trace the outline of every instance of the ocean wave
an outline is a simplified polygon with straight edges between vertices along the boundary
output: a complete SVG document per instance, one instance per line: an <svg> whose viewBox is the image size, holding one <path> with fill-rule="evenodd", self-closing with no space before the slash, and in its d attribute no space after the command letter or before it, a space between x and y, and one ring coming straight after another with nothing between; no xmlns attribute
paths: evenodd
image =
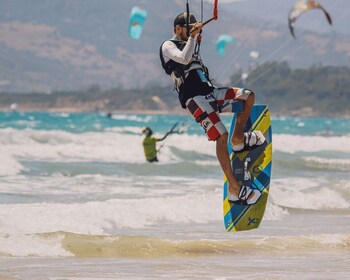
<svg viewBox="0 0 350 280"><path fill-rule="evenodd" d="M117 120L125 120L137 122L143 122L147 123L153 120L152 116L143 116L128 114L114 114L113 116L112 114L112 119Z"/></svg>
<svg viewBox="0 0 350 280"><path fill-rule="evenodd" d="M149 228L154 226L173 225L205 224L210 223L223 223L222 189L220 187L213 190L207 189L214 184L209 180L202 183L201 190L190 186L182 191L168 187L167 189L154 188L154 191L146 186L135 188L130 188L129 194L114 192L122 197L101 201L92 201L81 203L72 202L68 203L34 203L6 204L0 205L0 217L1 231L11 233L22 233L26 234L57 231L66 231L85 234L103 234L117 232L122 229L140 229ZM289 214L278 205L268 205L264 219L269 220L279 219ZM72 194L77 196L82 189L77 189L78 194ZM64 196L69 194L65 191Z"/></svg>
<svg viewBox="0 0 350 280"><path fill-rule="evenodd" d="M350 195L349 191L350 187L349 183L346 181L329 182L322 178L307 179L307 178L286 178L280 179L273 180L273 183L270 189L270 197L274 204L284 207L296 209L321 210L325 210L350 209Z"/></svg>
<svg viewBox="0 0 350 280"><path fill-rule="evenodd" d="M347 173L350 172L350 160L344 157L348 156L343 153L334 152L314 153L304 153L302 152L294 154L291 154L283 152L275 151L273 155L273 164L275 171L277 170L280 174L291 173L305 174L305 172L317 172L322 171L329 174L336 172L343 172Z"/></svg>
<svg viewBox="0 0 350 280"><path fill-rule="evenodd" d="M208 195L203 193L202 194L176 195L162 195L162 198L158 197L151 197L135 199L113 199L106 201L100 201L68 204L58 203L9 204L0 206L0 214L1 230L10 233L34 233L56 231L62 230L85 234L105 234L109 232L114 232L124 228L132 228L137 229L170 223L175 224L189 224L193 223L202 224L210 222L222 220L222 199L220 193ZM202 206L198 207L198 201L200 201Z"/></svg>
<svg viewBox="0 0 350 280"><path fill-rule="evenodd" d="M225 240L195 239L177 239L137 235L133 236L125 235L116 235L112 236L100 235L84 235L60 231L56 232L30 235L14 236L0 236L0 256L51 256L55 257L60 256L88 257L119 258L153 258L218 256L248 254L261 254L265 255L274 254L306 254L318 252L341 251L345 251L349 250L350 244L350 234L345 233L292 236L284 236L247 239Z"/></svg>
<svg viewBox="0 0 350 280"><path fill-rule="evenodd" d="M1 157L0 166L0 177L7 176L11 176L16 175L23 171L24 171L28 170L17 160L16 160L14 156L8 154L7 151L4 151L0 152Z"/></svg>
<svg viewBox="0 0 350 280"><path fill-rule="evenodd" d="M10 128L0 129L0 144L5 148L0 151L1 155L5 151L8 156L14 158L23 158L27 160L46 160L67 162L68 161L86 161L136 163L144 163L145 161L142 143L143 137L137 133L138 128L111 129L110 131L98 132L73 133L57 130L34 130L30 129L18 130ZM215 143L208 141L204 134L200 135L176 134L168 137L164 142L159 142L164 145L159 154L160 163L166 163L182 161L197 161L200 165L209 160L216 160ZM346 145L350 140L349 136L330 137L314 136L280 135L273 135L273 151L279 153L294 154L298 152L313 152L330 151L342 153L350 153L350 145ZM344 161L337 161L337 157L333 158L337 164L342 164L348 167L348 162ZM314 166L325 166L318 163ZM327 168L333 166L328 163ZM162 135L154 135L161 137ZM211 161L208 165L212 165Z"/></svg>
<svg viewBox="0 0 350 280"><path fill-rule="evenodd" d="M47 234L49 235L41 234L8 234L0 233L0 256L5 256L26 257L30 256L51 257L70 257L74 256L74 254L65 249L62 245L65 235L61 234Z"/></svg>
<svg viewBox="0 0 350 280"><path fill-rule="evenodd" d="M306 136L286 134L273 134L273 150L287 153L306 152L334 151L339 152L343 152L350 153L350 145L348 145L350 140L350 136L331 136L327 137L323 136Z"/></svg>
<svg viewBox="0 0 350 280"><path fill-rule="evenodd" d="M309 167L320 169L334 170L341 171L345 171L350 172L350 159L329 158L325 158L313 156L308 156L310 157L302 157L303 164Z"/></svg>
<svg viewBox="0 0 350 280"><path fill-rule="evenodd" d="M6 129L0 130L0 142L6 149L1 150L0 153L6 152L8 155L29 160L73 161L86 161L134 163L145 163L145 158L142 143L143 136L133 133L105 132L72 133L61 131L40 131L28 129L24 130ZM175 134L165 140L164 145L159 154L159 159L163 162L175 162L182 159L191 160L201 159L203 154L210 157L215 157L215 146L204 137L193 135L192 136ZM174 147L178 148L177 152L170 150ZM192 154L193 157L189 158L188 154Z"/></svg>
<svg viewBox="0 0 350 280"><path fill-rule="evenodd" d="M350 234L325 234L305 236L277 237L271 237L259 239L241 239L229 241L225 240L210 240L206 239L192 240L183 240L162 238L143 236L107 236L109 237L97 236L91 237L65 233L58 233L58 235L63 234L62 246L70 253L77 257L107 257L142 258L149 257L153 258L168 257L189 257L226 255L246 253L259 253L269 254L299 252L303 251L308 252L312 251L333 250L348 250L350 246Z"/></svg>

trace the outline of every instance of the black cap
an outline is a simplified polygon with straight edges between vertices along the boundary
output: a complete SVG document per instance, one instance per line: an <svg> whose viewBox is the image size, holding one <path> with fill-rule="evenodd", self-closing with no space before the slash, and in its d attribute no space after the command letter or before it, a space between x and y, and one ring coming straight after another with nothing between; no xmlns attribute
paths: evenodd
<svg viewBox="0 0 350 280"><path fill-rule="evenodd" d="M142 133L148 136L151 136L153 133L152 129L149 127L145 127L144 129L143 127Z"/></svg>
<svg viewBox="0 0 350 280"><path fill-rule="evenodd" d="M187 14L188 13L184 12L176 16L176 18L174 20L174 27L176 27L176 25L181 25L183 26L187 24ZM189 22L189 24L193 24L197 22L197 21L194 15L190 13Z"/></svg>

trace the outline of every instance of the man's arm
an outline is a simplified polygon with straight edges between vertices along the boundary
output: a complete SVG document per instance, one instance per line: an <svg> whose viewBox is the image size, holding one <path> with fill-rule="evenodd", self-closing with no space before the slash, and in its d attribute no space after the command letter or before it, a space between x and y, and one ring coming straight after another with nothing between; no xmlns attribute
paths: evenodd
<svg viewBox="0 0 350 280"><path fill-rule="evenodd" d="M167 136L173 133L174 132L167 132L163 137L158 139L158 137L156 141L159 142L157 141L162 141L166 139Z"/></svg>
<svg viewBox="0 0 350 280"><path fill-rule="evenodd" d="M171 41L167 41L163 44L162 49L162 51L165 63L169 61L170 60L172 60L178 63L186 65L189 63L193 55L195 49L195 45L196 43L194 38L190 37L187 42L186 45L182 51L178 49L176 45L172 42Z"/></svg>

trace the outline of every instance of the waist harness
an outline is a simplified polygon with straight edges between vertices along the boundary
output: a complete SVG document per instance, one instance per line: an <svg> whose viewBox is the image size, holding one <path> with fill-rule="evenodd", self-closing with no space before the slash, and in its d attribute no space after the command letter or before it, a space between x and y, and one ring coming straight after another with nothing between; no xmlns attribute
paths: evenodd
<svg viewBox="0 0 350 280"><path fill-rule="evenodd" d="M166 64L162 52L163 43L160 47L160 58L162 66L166 74L171 76L174 82L174 88L178 93L179 100L181 104L182 108L186 108L186 101L190 98L200 95L207 95L213 91L213 86L209 77L208 69L202 63L201 59L197 59L193 57L190 63L186 65L176 62L170 59ZM178 49L182 51L186 43L185 41L175 40L169 40L176 45Z"/></svg>

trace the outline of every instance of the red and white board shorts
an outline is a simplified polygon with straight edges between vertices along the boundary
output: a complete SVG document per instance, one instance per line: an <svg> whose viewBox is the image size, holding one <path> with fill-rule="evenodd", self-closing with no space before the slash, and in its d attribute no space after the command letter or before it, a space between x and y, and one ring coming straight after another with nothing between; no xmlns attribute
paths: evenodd
<svg viewBox="0 0 350 280"><path fill-rule="evenodd" d="M251 92L250 90L242 88L236 88L215 88L212 93L206 96L196 96L187 100L186 103L186 109L193 117L203 128L207 134L208 140L212 141L216 141L219 137L227 132L226 128L222 122L220 118L219 112L232 112L232 106L230 106L233 102L246 100Z"/></svg>

